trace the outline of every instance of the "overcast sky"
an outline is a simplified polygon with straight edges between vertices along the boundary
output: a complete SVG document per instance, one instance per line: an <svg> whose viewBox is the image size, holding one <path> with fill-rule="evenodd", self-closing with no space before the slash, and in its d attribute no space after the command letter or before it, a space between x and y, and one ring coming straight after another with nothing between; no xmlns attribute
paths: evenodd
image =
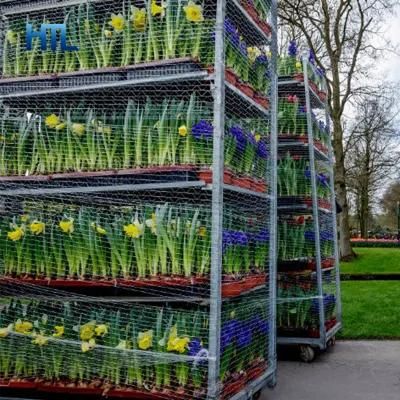
<svg viewBox="0 0 400 400"><path fill-rule="evenodd" d="M394 16L387 21L387 29L386 36L391 39L392 43L398 47L398 54L388 54L380 63L379 73L378 74L377 79L379 79L379 75L386 79L398 82L400 85L400 16L398 12L398 15Z"/></svg>

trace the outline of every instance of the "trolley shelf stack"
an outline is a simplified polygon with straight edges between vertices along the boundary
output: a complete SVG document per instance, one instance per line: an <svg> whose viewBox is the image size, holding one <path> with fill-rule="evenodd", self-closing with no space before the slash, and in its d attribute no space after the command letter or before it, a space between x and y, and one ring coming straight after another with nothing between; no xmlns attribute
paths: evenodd
<svg viewBox="0 0 400 400"><path fill-rule="evenodd" d="M276 283L277 149L276 0L207 0L203 2L180 0L165 2L154 0L24 0L0 2L1 28L0 145L0 391L10 397L69 395L141 399L256 399L264 387L275 385L276 363ZM39 32L41 24L65 24L67 32L66 45L79 48L73 51L42 50L39 36L32 40L32 51L25 48L26 22Z"/></svg>
<svg viewBox="0 0 400 400"><path fill-rule="evenodd" d="M330 118L327 103L327 86L322 71L316 68L312 54L299 60L296 56L296 45L292 42L288 57L280 59L278 86L278 256L277 343L284 345L300 345L301 357L306 361L311 361L315 355L315 349L326 349L329 344L334 343L335 335L341 327L340 281L337 242L335 196L334 191L333 158L329 125Z"/></svg>

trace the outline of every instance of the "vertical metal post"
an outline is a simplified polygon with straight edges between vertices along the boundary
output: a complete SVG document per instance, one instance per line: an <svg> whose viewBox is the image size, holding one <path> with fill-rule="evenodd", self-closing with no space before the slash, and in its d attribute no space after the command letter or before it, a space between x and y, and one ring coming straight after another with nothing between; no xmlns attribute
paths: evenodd
<svg viewBox="0 0 400 400"><path fill-rule="evenodd" d="M331 140L329 140L328 152L329 160L329 174L331 195L332 213L332 223L334 246L335 268L336 299L337 315L337 322L342 322L342 308L341 299L340 276L340 267L339 258L338 237L337 224L336 203L335 188L333 167L334 167L333 151L332 146ZM326 124L327 130L330 135L330 118L328 108L328 106L325 102L325 108Z"/></svg>
<svg viewBox="0 0 400 400"><path fill-rule="evenodd" d="M303 66L304 82L307 118L307 127L309 150L312 197L312 203L314 227L315 243L317 275L318 293L319 315L320 347L325 348L326 346L325 318L323 292L323 285L321 261L320 236L319 225L319 211L317 191L315 160L313 137L313 130L311 112L310 89L308 75L308 62L307 57L303 57L302 62Z"/></svg>
<svg viewBox="0 0 400 400"><path fill-rule="evenodd" d="M269 303L270 326L269 341L269 360L273 373L273 379L275 379L277 359L276 354L276 310L277 288L277 109L278 99L277 76L277 59L278 55L277 40L277 0L273 0L271 6L271 25L272 29L271 44L271 57L270 76L271 80L270 99L270 172L268 171L270 179L270 192L271 196L270 205L270 230L269 257L269 298L267 299Z"/></svg>
<svg viewBox="0 0 400 400"><path fill-rule="evenodd" d="M214 100L214 124L213 147L213 169L212 208L212 235L211 239L212 247L211 252L210 297L209 348L208 383L208 399L218 399L220 390L219 374L220 368L220 347L221 325L221 286L222 264L222 236L223 206L223 180L224 158L225 100L225 65L224 24L226 8L226 0L217 0L216 20L215 29L215 57L214 61L215 65L214 71L215 71L213 92Z"/></svg>

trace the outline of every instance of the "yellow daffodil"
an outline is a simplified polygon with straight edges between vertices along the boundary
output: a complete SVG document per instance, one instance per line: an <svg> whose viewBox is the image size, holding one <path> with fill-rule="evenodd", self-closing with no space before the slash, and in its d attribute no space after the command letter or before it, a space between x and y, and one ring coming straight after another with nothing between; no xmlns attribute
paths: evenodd
<svg viewBox="0 0 400 400"><path fill-rule="evenodd" d="M20 216L20 220L25 223L26 222L29 220L30 216L28 214L24 214Z"/></svg>
<svg viewBox="0 0 400 400"><path fill-rule="evenodd" d="M74 229L74 224L73 219L67 219L60 221L59 226L62 231L67 234L69 234L73 233Z"/></svg>
<svg viewBox="0 0 400 400"><path fill-rule="evenodd" d="M140 333L139 332L137 344L138 342L138 347L142 350L147 350L152 347L153 341L153 330L147 330L149 331L141 332Z"/></svg>
<svg viewBox="0 0 400 400"><path fill-rule="evenodd" d="M81 350L84 354L85 353L94 349L96 344L95 340L93 339L91 339L87 341L83 341L81 344Z"/></svg>
<svg viewBox="0 0 400 400"><path fill-rule="evenodd" d="M108 333L108 326L104 324L100 324L95 327L95 330L96 336L103 337Z"/></svg>
<svg viewBox="0 0 400 400"><path fill-rule="evenodd" d="M257 134L254 135L254 138L256 142L259 142L261 139L261 135L257 133Z"/></svg>
<svg viewBox="0 0 400 400"><path fill-rule="evenodd" d="M17 227L12 231L8 232L7 235L8 239L12 240L13 241L18 241L22 239L25 233L23 228L21 227Z"/></svg>
<svg viewBox="0 0 400 400"><path fill-rule="evenodd" d="M295 67L296 65L296 69L298 70L301 70L302 68L302 63L299 61L297 61Z"/></svg>
<svg viewBox="0 0 400 400"><path fill-rule="evenodd" d="M55 127L56 131L60 131L64 129L65 129L66 125L67 124L63 122L59 124Z"/></svg>
<svg viewBox="0 0 400 400"><path fill-rule="evenodd" d="M112 130L110 126L98 126L97 128L97 132L100 133L106 134L109 135L111 134Z"/></svg>
<svg viewBox="0 0 400 400"><path fill-rule="evenodd" d="M111 25L115 31L119 32L123 30L125 26L125 20L122 14L117 14L119 15L113 14L111 16L111 20L109 23L110 27Z"/></svg>
<svg viewBox="0 0 400 400"><path fill-rule="evenodd" d="M84 135L85 131L85 125L80 123L73 123L71 129L72 127L72 133L78 136L80 136Z"/></svg>
<svg viewBox="0 0 400 400"><path fill-rule="evenodd" d="M17 320L17 322L15 324L15 332L23 334L30 334L33 328L33 324L31 322L27 321L25 321Z"/></svg>
<svg viewBox="0 0 400 400"><path fill-rule="evenodd" d="M116 347L116 349L122 350L126 350L130 348L129 343L127 340L120 340L119 344Z"/></svg>
<svg viewBox="0 0 400 400"><path fill-rule="evenodd" d="M46 126L53 129L57 127L56 126L60 124L60 119L57 115L53 114L50 115L45 118L45 122Z"/></svg>
<svg viewBox="0 0 400 400"><path fill-rule="evenodd" d="M207 228L205 226L201 226L200 228L199 226L198 234L199 236L204 238L207 234Z"/></svg>
<svg viewBox="0 0 400 400"><path fill-rule="evenodd" d="M126 235L132 238L138 238L143 234L144 230L144 224L140 223L136 218L135 221L134 220L133 224L129 224L124 226L124 231Z"/></svg>
<svg viewBox="0 0 400 400"><path fill-rule="evenodd" d="M8 336L12 331L13 327L13 324L11 324L6 327L2 328L0 328L0 338L4 338Z"/></svg>
<svg viewBox="0 0 400 400"><path fill-rule="evenodd" d="M183 7L184 11L186 15L186 19L191 22L200 22L204 21L203 11L202 6L196 4L192 1L189 1L187 5L188 6Z"/></svg>
<svg viewBox="0 0 400 400"><path fill-rule="evenodd" d="M177 337L177 338L169 340L167 346L167 351L174 351L182 354L183 353L187 350L190 339L187 337L180 337L182 338Z"/></svg>
<svg viewBox="0 0 400 400"><path fill-rule="evenodd" d="M248 47L247 49L249 58L253 63L257 57L261 55L261 52L259 48L255 47Z"/></svg>
<svg viewBox="0 0 400 400"><path fill-rule="evenodd" d="M177 327L176 325L171 328L167 344L167 351L174 351L182 354L183 353L187 350L190 339L187 337L178 337L177 331Z"/></svg>
<svg viewBox="0 0 400 400"><path fill-rule="evenodd" d="M41 334L35 334L34 336L34 340L32 340L32 343L37 345L39 346L43 346L47 344L49 339L45 336Z"/></svg>
<svg viewBox="0 0 400 400"><path fill-rule="evenodd" d="M110 30L105 29L104 32L104 36L107 38L112 38L113 34L114 33Z"/></svg>
<svg viewBox="0 0 400 400"><path fill-rule="evenodd" d="M10 44L15 45L16 45L18 41L18 37L17 33L11 30L8 30L6 34L6 39Z"/></svg>
<svg viewBox="0 0 400 400"><path fill-rule="evenodd" d="M92 223L91 225L94 230L100 235L105 235L107 233L106 230L99 225L95 224L97 223Z"/></svg>
<svg viewBox="0 0 400 400"><path fill-rule="evenodd" d="M147 219L145 223L146 223L146 226L150 228L152 233L155 234L157 234L157 224L156 215L157 214L153 213L151 219Z"/></svg>
<svg viewBox="0 0 400 400"><path fill-rule="evenodd" d="M35 220L30 225L30 230L34 235L38 235L44 232L45 230L45 225L43 222Z"/></svg>
<svg viewBox="0 0 400 400"><path fill-rule="evenodd" d="M139 8L132 6L131 11L132 9L132 19L134 30L140 32L144 31L146 26L146 9L144 8L139 9Z"/></svg>
<svg viewBox="0 0 400 400"><path fill-rule="evenodd" d="M86 324L85 324L80 327L80 336L81 340L86 341L88 341L94 337L95 333L95 327L96 327L94 322L90 322Z"/></svg>
<svg viewBox="0 0 400 400"><path fill-rule="evenodd" d="M159 16L163 17L165 14L165 10L166 6L163 1L162 3L161 1L161 5L158 5L156 0L152 0L151 7L151 12L152 16Z"/></svg>
<svg viewBox="0 0 400 400"><path fill-rule="evenodd" d="M187 136L188 130L186 126L187 125L181 125L178 130L179 135L183 137Z"/></svg>
<svg viewBox="0 0 400 400"><path fill-rule="evenodd" d="M55 337L61 337L63 336L65 331L65 327L61 325L59 326L55 326L54 329L55 333L52 335Z"/></svg>

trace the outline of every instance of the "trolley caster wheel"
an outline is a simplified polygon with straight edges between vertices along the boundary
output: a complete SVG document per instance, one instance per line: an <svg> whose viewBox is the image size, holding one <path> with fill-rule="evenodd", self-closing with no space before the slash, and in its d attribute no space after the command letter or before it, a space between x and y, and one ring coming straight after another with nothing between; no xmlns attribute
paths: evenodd
<svg viewBox="0 0 400 400"><path fill-rule="evenodd" d="M327 346L330 347L334 346L336 343L336 337L334 336L327 342Z"/></svg>
<svg viewBox="0 0 400 400"><path fill-rule="evenodd" d="M277 383L276 374L274 374L269 381L268 380L267 387L270 389L274 389L276 387ZM261 392L260 390L260 394L261 396Z"/></svg>
<svg viewBox="0 0 400 400"><path fill-rule="evenodd" d="M258 391L252 395L252 396L251 400L256 400L260 399L262 391L260 390Z"/></svg>
<svg viewBox="0 0 400 400"><path fill-rule="evenodd" d="M307 363L311 363L315 359L316 355L316 353L314 349L311 346L307 345L300 345L299 349L300 351L300 358L303 362Z"/></svg>

